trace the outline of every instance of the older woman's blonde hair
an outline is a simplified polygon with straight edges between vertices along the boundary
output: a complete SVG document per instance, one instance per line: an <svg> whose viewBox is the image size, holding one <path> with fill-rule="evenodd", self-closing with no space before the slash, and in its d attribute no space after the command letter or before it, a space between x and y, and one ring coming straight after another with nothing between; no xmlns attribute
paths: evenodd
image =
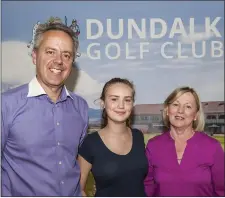
<svg viewBox="0 0 225 198"><path fill-rule="evenodd" d="M169 105L172 103L179 97L185 93L190 92L194 96L197 108L197 113L196 120L193 121L193 125L192 126L195 131L202 131L204 130L205 122L204 113L202 107L201 102L197 93L194 89L187 86L183 86L185 87L180 87L175 89L167 98L164 102L163 116L163 120L166 127L170 128L170 124L168 115L167 114L167 110Z"/></svg>

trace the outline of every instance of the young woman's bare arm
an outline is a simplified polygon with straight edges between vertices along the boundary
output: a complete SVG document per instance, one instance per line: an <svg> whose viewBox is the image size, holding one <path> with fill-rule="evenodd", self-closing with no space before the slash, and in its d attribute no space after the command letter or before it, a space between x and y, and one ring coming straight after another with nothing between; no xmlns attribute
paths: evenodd
<svg viewBox="0 0 225 198"><path fill-rule="evenodd" d="M80 166L81 176L80 180L80 184L81 188L82 196L87 196L85 192L85 187L89 173L92 167L92 164L91 164L85 160L82 156L78 155L78 162Z"/></svg>

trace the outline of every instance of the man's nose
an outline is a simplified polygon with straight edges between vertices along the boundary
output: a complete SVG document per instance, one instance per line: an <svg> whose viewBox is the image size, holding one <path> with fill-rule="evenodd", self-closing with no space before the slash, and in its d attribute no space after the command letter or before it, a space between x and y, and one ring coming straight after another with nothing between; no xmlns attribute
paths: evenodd
<svg viewBox="0 0 225 198"><path fill-rule="evenodd" d="M61 54L57 54L54 60L54 63L61 64L63 63L62 56Z"/></svg>

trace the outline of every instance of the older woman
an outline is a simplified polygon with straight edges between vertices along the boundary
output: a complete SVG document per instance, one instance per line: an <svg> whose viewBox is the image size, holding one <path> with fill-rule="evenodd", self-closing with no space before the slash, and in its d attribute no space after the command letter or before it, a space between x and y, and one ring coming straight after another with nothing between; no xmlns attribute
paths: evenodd
<svg viewBox="0 0 225 198"><path fill-rule="evenodd" d="M204 128L204 116L198 95L194 89L187 87L182 87L174 90L164 102L164 108L163 117L165 125L170 129L166 132L149 140L146 149L146 155L148 159L149 167L148 174L145 180L145 191L148 196L220 196L224 196L225 187L224 186L224 151L219 142L215 139L202 132Z"/></svg>

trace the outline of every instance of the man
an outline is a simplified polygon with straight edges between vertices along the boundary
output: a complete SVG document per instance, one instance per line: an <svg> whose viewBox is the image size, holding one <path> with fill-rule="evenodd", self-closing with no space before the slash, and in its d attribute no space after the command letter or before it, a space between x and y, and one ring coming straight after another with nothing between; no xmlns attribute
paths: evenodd
<svg viewBox="0 0 225 198"><path fill-rule="evenodd" d="M80 145L86 133L88 125L88 106L85 100L75 94L68 91L64 85L64 81L68 78L77 52L78 42L76 35L71 29L62 23L57 21L38 25L35 36L32 57L33 62L36 66L36 77L29 83L8 91L2 94L2 139L1 146L2 158L2 184L1 188L2 192L2 196L81 196L79 181L80 177L80 170L76 159L79 145Z"/></svg>

